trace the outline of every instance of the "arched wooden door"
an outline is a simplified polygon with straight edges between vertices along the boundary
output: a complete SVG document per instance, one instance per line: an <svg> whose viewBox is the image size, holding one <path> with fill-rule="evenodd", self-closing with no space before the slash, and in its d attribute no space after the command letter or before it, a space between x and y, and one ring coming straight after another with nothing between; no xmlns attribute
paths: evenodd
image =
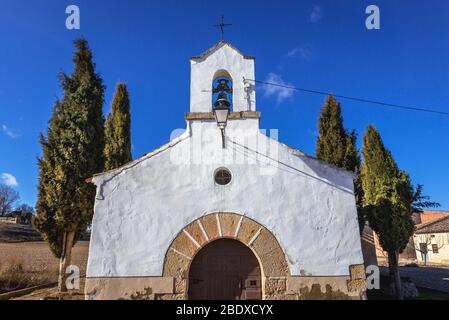
<svg viewBox="0 0 449 320"><path fill-rule="evenodd" d="M262 298L261 287L261 272L258 260L252 251L239 241L228 239L220 239L210 243L200 250L192 262L189 274L189 299L194 300L258 300Z"/></svg>

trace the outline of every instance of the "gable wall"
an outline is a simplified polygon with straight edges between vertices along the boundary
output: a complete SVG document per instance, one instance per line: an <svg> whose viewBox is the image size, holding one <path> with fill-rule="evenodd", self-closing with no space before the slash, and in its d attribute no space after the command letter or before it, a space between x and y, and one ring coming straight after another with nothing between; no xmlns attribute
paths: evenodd
<svg viewBox="0 0 449 320"><path fill-rule="evenodd" d="M258 120L231 120L226 131L227 141L226 149L221 149L221 135L214 122L193 121L188 127L189 133L186 139L158 154L114 175L105 175L94 178L97 190L87 277L162 276L165 253L176 235L191 222L209 213L218 212L232 212L246 216L258 222L273 233L286 255L291 275L328 276L348 275L348 265L363 264L353 190L352 175L310 158L258 132ZM230 168L234 180L227 186L219 186L214 183L213 174L216 169L223 166ZM257 141L257 147L248 141Z"/></svg>

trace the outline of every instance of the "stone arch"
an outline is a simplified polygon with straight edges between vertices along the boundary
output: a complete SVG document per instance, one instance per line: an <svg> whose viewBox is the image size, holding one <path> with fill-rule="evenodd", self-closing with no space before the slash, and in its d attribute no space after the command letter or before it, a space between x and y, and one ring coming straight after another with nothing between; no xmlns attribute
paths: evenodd
<svg viewBox="0 0 449 320"><path fill-rule="evenodd" d="M291 275L285 253L274 235L265 227L259 223L245 216L233 213L213 213L204 216L192 222L181 230L174 239L166 252L163 269L163 277L175 277L175 298L183 299L187 298L187 290L189 270L192 261L196 254L207 244L218 239L227 238L237 240L249 247L254 253L259 261L262 273L262 279L275 278L284 279Z"/></svg>

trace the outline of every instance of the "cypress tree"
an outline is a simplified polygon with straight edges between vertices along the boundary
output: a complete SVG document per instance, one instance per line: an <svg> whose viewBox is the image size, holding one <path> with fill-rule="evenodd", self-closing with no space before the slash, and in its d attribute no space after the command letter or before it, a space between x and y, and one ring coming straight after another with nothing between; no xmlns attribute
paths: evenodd
<svg viewBox="0 0 449 320"><path fill-rule="evenodd" d="M104 150L105 170L109 170L114 169L130 161L131 161L131 145L130 122L130 102L126 84L118 83L116 87L116 91L113 100L111 113L108 114L105 126L105 146Z"/></svg>
<svg viewBox="0 0 449 320"><path fill-rule="evenodd" d="M361 181L364 194L363 209L369 222L371 228L377 233L382 247L388 254L388 259L390 272L394 277L396 295L398 299L402 299L401 285L398 266L398 261L399 255L406 247L408 242L414 231L414 224L412 219L413 203L415 199L414 189L407 174L399 169L392 156L391 152L386 149L378 132L375 127L371 125L367 129L363 141L363 146L362 151L364 159L361 171Z"/></svg>
<svg viewBox="0 0 449 320"><path fill-rule="evenodd" d="M49 243L52 253L60 259L59 282L59 288L61 292L66 291L65 282L66 276L65 271L70 262L73 245L92 219L95 190L94 186L87 184L84 180L103 170L104 126L104 120L102 112L104 86L101 78L95 71L95 65L92 60L92 54L85 39L79 39L74 42L77 50L73 57L74 69L71 75L60 73L60 80L63 91L63 98L56 102L49 124L46 137L41 135L41 142L43 153L42 158L38 159L39 169L39 179L37 209L37 214L33 222L34 227L38 230Z"/></svg>
<svg viewBox="0 0 449 320"><path fill-rule="evenodd" d="M342 168L345 166L346 154L347 133L343 126L343 119L341 115L341 108L339 104L332 95L329 95L324 105L320 114L318 126L319 130L319 135L316 148L316 155L319 159Z"/></svg>
<svg viewBox="0 0 449 320"><path fill-rule="evenodd" d="M54 146L50 145L54 138L53 130L52 128L57 126L58 116L60 109L60 103L58 100L54 106L53 113L47 129L47 137L46 139L42 133L40 136L40 141L43 152L42 158L38 158L39 175L38 186L38 198L36 206L36 215L32 218L32 223L34 227L44 238L49 244L51 250L56 257L61 258L62 244L61 230L56 222L56 212L50 197L55 188L55 186L51 184L55 182L54 175L55 163L54 150ZM50 143L50 136L52 140Z"/></svg>
<svg viewBox="0 0 449 320"><path fill-rule="evenodd" d="M362 232L365 224L365 218L361 209L363 194L360 181L360 157L359 152L356 146L357 139L357 135L355 131L349 132L344 128L343 119L341 112L341 106L332 95L329 95L321 111L318 124L319 132L319 136L317 140L316 151L317 158L328 163L347 170L354 172L355 176L354 183L354 190L358 212L359 231Z"/></svg>

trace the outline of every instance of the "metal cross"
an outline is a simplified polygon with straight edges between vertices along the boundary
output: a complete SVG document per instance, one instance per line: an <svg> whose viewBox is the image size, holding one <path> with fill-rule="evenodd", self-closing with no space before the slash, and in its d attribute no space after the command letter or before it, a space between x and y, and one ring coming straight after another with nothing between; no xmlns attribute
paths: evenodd
<svg viewBox="0 0 449 320"><path fill-rule="evenodd" d="M233 25L231 24L225 23L224 21L224 17L222 14L221 19L221 23L219 24L214 25L214 27L220 27L222 36L222 41L224 38L224 27Z"/></svg>

